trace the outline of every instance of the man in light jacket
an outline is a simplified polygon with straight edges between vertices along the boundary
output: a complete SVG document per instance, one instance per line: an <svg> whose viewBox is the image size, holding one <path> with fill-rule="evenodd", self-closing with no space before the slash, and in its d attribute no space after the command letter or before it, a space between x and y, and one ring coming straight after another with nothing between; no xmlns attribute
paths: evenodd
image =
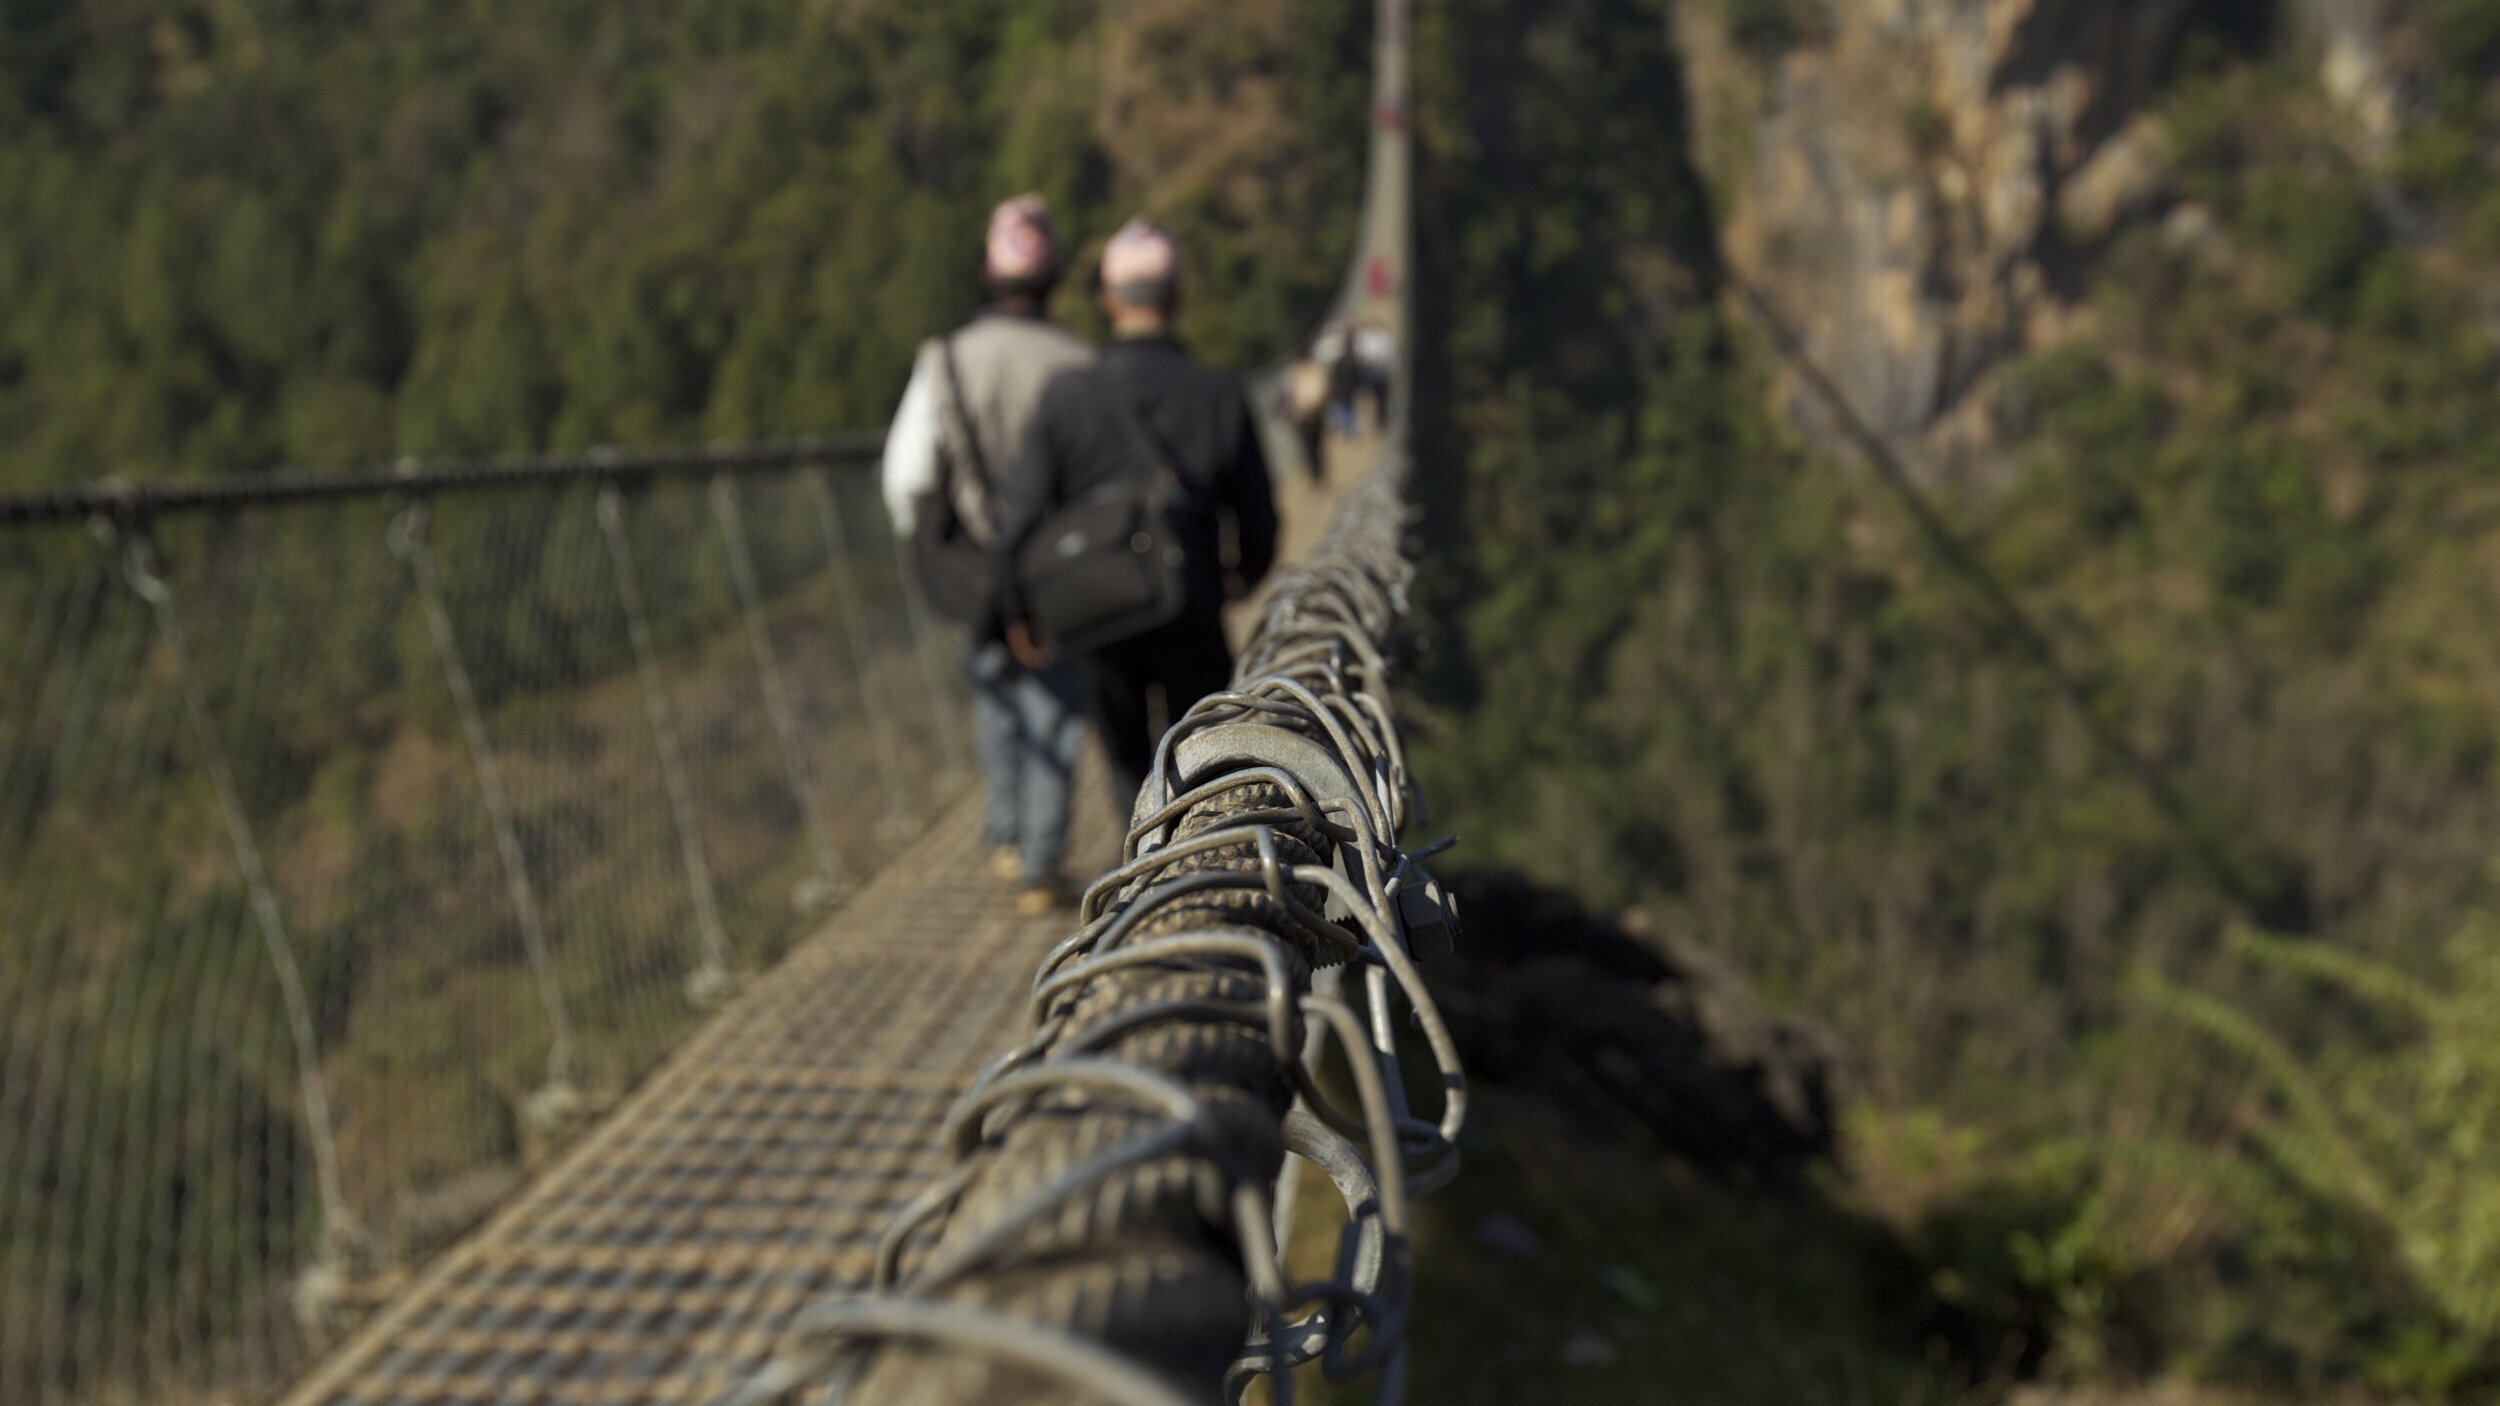
<svg viewBox="0 0 2500 1406"><path fill-rule="evenodd" d="M998 205L988 227L982 276L988 306L970 324L923 346L887 437L882 489L898 533L908 538L933 527L926 514L950 515L983 575L977 609L963 612L970 635L966 657L973 701L976 744L987 790L985 824L994 873L1019 883L1018 909L1036 917L1066 903L1072 891L1063 874L1071 780L1083 733L1084 677L1071 663L1028 668L1004 643L986 575L997 519L995 503L1002 478L1014 462L1043 389L1062 371L1092 363L1092 348L1045 318L1046 301L1059 272L1058 243L1047 206L1039 196L1024 195Z"/></svg>

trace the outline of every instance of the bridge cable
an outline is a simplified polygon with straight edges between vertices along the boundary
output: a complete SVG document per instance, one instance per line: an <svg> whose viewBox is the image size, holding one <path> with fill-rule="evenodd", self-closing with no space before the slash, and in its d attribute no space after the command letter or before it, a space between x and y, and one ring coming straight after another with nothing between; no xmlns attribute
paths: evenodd
<svg viewBox="0 0 2500 1406"><path fill-rule="evenodd" d="M1817 364L1797 334L1750 281L1731 273L1729 280L1774 347L1906 511L1935 558L1977 595L2000 625L2073 708L2092 737L2141 788L2161 816L2172 825L2225 896L2251 918L2273 927L2265 885L2215 840L2196 808L2169 775L2127 735L2118 717L2123 710L2108 685L2097 685L2067 661L2052 637L1920 489L1898 454L1860 415L1844 393Z"/></svg>
<svg viewBox="0 0 2500 1406"><path fill-rule="evenodd" d="M673 830L693 907L699 960L684 982L689 1001L702 1008L717 1005L735 983L726 932L719 914L714 886L696 823L693 794L684 765L661 674L629 538L621 494L613 483L602 483L595 499L595 514L605 542L619 602L626 621L646 723L652 735Z"/></svg>
<svg viewBox="0 0 2500 1406"><path fill-rule="evenodd" d="M18 1194L7 1223L18 1244L42 1243L47 1256L18 1282L39 1280L48 1292L39 1304L0 1303L0 1369L13 1359L29 1366L36 1384L77 1369L72 1361L81 1324L70 1318L62 1301L75 1277L70 1261L84 1224L76 1215L78 1200L47 1206L39 1190L54 1179L78 1193L90 1191L90 1179L59 1171L60 1148L73 1145L86 1120L75 1076L52 1044L41 1040L50 1012L37 1012L39 1018L10 1022L16 1038L10 1077L0 1081L0 1107L11 1128L33 1131L1 1145L25 1147L16 1178ZM102 654L101 667L76 669L71 685L50 692L54 706L30 720L30 728L51 722L57 749L30 756L19 795L41 807L50 781L95 801L108 787L75 785L89 761L103 761L94 771L108 774L138 756L165 757L186 723L182 710L128 708L115 728L100 722L90 704L147 675L154 658L152 624L145 624ZM27 884L11 916L22 921L52 919L57 930L76 933L103 902L99 885L79 882L64 899L59 888ZM77 630L56 636L72 658L101 631L109 635L119 586L128 586L117 556L115 570L91 575ZM42 991L94 979L65 942L54 944L49 967L39 967L40 947L26 959L26 990ZM238 929L253 922L248 903L235 915Z"/></svg>
<svg viewBox="0 0 2500 1406"><path fill-rule="evenodd" d="M401 509L387 529L391 547L412 572L434 652L451 693L490 826L535 985L551 1029L547 1085L529 1102L532 1114L550 1127L569 1119L580 1106L574 1034L509 801L501 781L494 749L445 605L428 540L430 509L420 502Z"/></svg>
<svg viewBox="0 0 2500 1406"><path fill-rule="evenodd" d="M810 886L802 906L810 906L849 884L848 874L836 850L809 775L798 725L763 611L762 593L733 480L724 475L712 479L709 499L725 547L745 631L759 673L761 697L781 753L787 785L799 809L817 868L817 884Z"/></svg>
<svg viewBox="0 0 2500 1406"><path fill-rule="evenodd" d="M356 1241L359 1235L343 1187L332 1113L319 1073L320 1053L311 1007L276 893L227 755L216 734L171 586L159 571L152 542L142 533L127 540L124 579L149 609L171 665L187 725L244 882L250 907L278 986L291 1042L323 1216L325 1254L336 1257Z"/></svg>
<svg viewBox="0 0 2500 1406"><path fill-rule="evenodd" d="M808 469L801 474L812 501L816 522L825 546L836 611L841 617L859 703L870 726L876 769L888 803L888 820L905 824L917 808L899 770L897 734L872 682L871 651L840 509L831 486L822 469Z"/></svg>

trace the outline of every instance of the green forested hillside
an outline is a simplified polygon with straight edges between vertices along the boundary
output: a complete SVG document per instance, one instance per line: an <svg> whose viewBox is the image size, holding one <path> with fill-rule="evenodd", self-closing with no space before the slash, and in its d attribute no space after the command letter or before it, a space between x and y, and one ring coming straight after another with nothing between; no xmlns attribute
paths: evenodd
<svg viewBox="0 0 2500 1406"><path fill-rule="evenodd" d="M1430 343L1449 413L1431 595L1446 634L1423 770L1475 863L1512 867L1732 956L1782 1005L1827 1019L1848 1049L1850 1192L1926 1271L1905 1305L1979 1377L2184 1375L2279 1392L2475 1398L2500 1382L2488 1224L2500 1182L2487 1037L2489 952L2500 664L2489 625L2500 602L2500 365L2489 315L2494 134L2500 133L2487 4L2423 6L2440 58L2429 108L2381 165L2315 78L2315 49L2219 5L2191 27L2150 106L2176 186L2164 208L2066 256L2085 293L2077 331L2028 355L1992 404L2011 461L2002 485L1899 493L1852 453L1812 447L1765 412L1775 344L1731 291L1712 228L1733 192L1700 176L1664 5L1588 0L1554 6L1445 5L1432 65L1435 254L1453 289ZM1999 591L2045 630L2067 685L2005 621ZM1765 1367L1763 1399L1842 1386ZM1727 6L1731 24L1774 10L1811 21L1814 6ZM1667 1371L1680 1337L1625 1348Z"/></svg>
<svg viewBox="0 0 2500 1406"><path fill-rule="evenodd" d="M148 6L32 0L0 12L0 486L253 471L273 464L774 433L875 424L890 407L914 342L971 305L981 217L999 193L1037 187L1053 197L1073 238L1097 238L1132 208L1150 207L1185 231L1206 293L1189 326L1209 354L1238 363L1280 351L1334 286L1358 181L1370 14L1361 4L1006 3L432 4L208 3Z"/></svg>

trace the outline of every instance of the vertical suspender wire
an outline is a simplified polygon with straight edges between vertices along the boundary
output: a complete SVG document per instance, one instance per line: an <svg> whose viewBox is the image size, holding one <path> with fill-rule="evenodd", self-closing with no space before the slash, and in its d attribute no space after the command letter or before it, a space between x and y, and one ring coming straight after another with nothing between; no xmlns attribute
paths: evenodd
<svg viewBox="0 0 2500 1406"><path fill-rule="evenodd" d="M136 1059L117 1099L108 1086L89 1096L89 1122L78 1162L92 1169L86 1204L70 1239L91 1256L103 1250L121 1271L105 1276L108 1289L82 1301L63 1351L77 1380L145 1390L144 1298L154 1285L127 1267L140 1263L147 1232L139 1205L149 1190L141 1148L164 1126L163 1110L150 1104L163 1090L152 1077L163 1069L161 1060L144 1074ZM108 978L109 996L97 1025L97 1046L106 1049L138 1032L148 1044L166 1025L180 988L131 962ZM174 886L161 875L144 892L118 885L132 935L143 941L158 937L173 905ZM130 795L133 787L117 783L114 794Z"/></svg>
<svg viewBox="0 0 2500 1406"><path fill-rule="evenodd" d="M213 1140L231 1169L214 1178L222 1210L203 1205L200 1214L257 1232L210 1269L219 1281L202 1289L205 1303L235 1313L224 1330L204 1329L201 1339L223 1351L230 1363L220 1373L268 1375L290 1370L306 1345L318 1350L340 1331L358 1281L373 1270L362 1230L348 1248L356 1258L318 1262L296 1274L284 1300L253 1304L250 1289L260 1266L289 1267L295 1256L284 1213L265 1209L276 1171L293 1169L291 1149L265 1121L251 1116L239 1076L267 1054L234 1046L231 1037L262 998L248 951L234 942L253 922L247 911L236 914L217 929L213 912L192 918L190 945L233 955L186 988L201 995L185 1039L162 1039L168 1063L200 1088L181 1094L181 1106L224 1135ZM260 571L206 662L237 660L236 688L225 702L236 718L252 717L262 688L300 686L300 662L315 645L291 618L287 575L274 567ZM309 991L316 1023L320 1018L322 991ZM289 1197L300 1201L302 1193L290 1183ZM193 608L185 616L196 624L201 614Z"/></svg>
<svg viewBox="0 0 2500 1406"><path fill-rule="evenodd" d="M17 626L0 635L0 775L6 775L7 759L13 752L5 740L9 718L17 711L14 700L30 689L23 656L31 653L44 635L44 622L54 616L60 595L66 590L61 571L48 571L17 598L27 607L21 616L14 613L11 624Z"/></svg>
<svg viewBox="0 0 2500 1406"><path fill-rule="evenodd" d="M99 1121L89 1136L97 1150L86 1159L103 1174L119 1168L120 1183L109 1199L91 1197L86 1221L74 1234L81 1245L111 1244L120 1264L145 1263L146 1241L157 1231L147 1212L162 1205L168 1229L179 1213L154 1197L142 1147L163 1134L172 1111L186 1108L191 1062L165 1034L176 1026L178 1005L204 989L195 978L206 947L243 956L249 948L191 941L159 930L173 915L177 886L167 874L156 874L142 890L126 886L119 898L135 936L152 939L157 950L181 953L181 961L160 981L151 973L125 969L123 981L139 980L139 988L118 993L115 1001L148 1004L107 1011L98 1043L139 1033L157 1057L150 1075L131 1079L118 1124ZM100 1303L79 1314L80 1341L71 1358L80 1380L111 1381L144 1391L149 1371L163 1371L164 1354L148 1363L147 1301L160 1286L156 1276L125 1273L115 1277L120 1297L110 1308ZM272 572L257 573L239 617L215 632L220 647L203 660L189 661L195 674L213 667L218 656L244 661L240 682L293 678L289 670L252 667L276 632ZM153 785L155 748L122 748L106 781L108 795L128 799L122 820L142 812L150 800L161 816L166 800L163 786ZM327 1253L316 1258L296 1280L294 1299L312 1315L300 1321L317 1331L355 1266ZM248 816L250 801L232 740L221 749L242 811ZM252 718L259 700L240 689L225 699L228 720ZM286 1191L290 1208L300 1201L300 1182L288 1157ZM258 920L248 904L229 932L240 933ZM184 710L178 708L161 735L169 737L180 729ZM319 993L307 989L307 1009L313 1009ZM280 1037L293 1045L292 1022ZM227 1021L227 1030L247 1028L240 1022Z"/></svg>
<svg viewBox="0 0 2500 1406"><path fill-rule="evenodd" d="M402 509L389 528L390 547L408 564L416 585L434 649L451 694L475 772L529 964L551 1031L547 1086L531 1098L528 1112L544 1129L567 1119L580 1103L574 1084L576 1065L574 1035L506 793L502 786L492 745L443 600L428 541L429 511L421 502Z"/></svg>
<svg viewBox="0 0 2500 1406"><path fill-rule="evenodd" d="M214 1216L211 1193L189 1194L181 1182L162 1184L154 1210L166 1242L154 1251L153 1262L166 1266L162 1280L149 1276L161 1304L152 1315L159 1343L151 1370L166 1378L203 1378L217 1350L234 1342L236 1330L220 1323L236 1293L221 1302L212 1289L220 1267L200 1233L199 1220ZM203 941L204 918L194 913L168 941L183 957L170 973L170 986L184 997L156 1031L158 1072L167 1110L152 1133L159 1137L181 1135L191 1129L216 1126L217 1082L190 1045L222 992L218 979L229 977L248 949L239 943ZM185 1145L206 1147L210 1139L183 1137Z"/></svg>
<svg viewBox="0 0 2500 1406"><path fill-rule="evenodd" d="M696 827L693 798L667 699L628 534L622 497L612 483L599 488L594 509L605 540L637 670L647 725L651 731L694 911L699 963L686 980L687 997L697 1006L715 1005L733 982L726 934L718 910L715 890Z"/></svg>
<svg viewBox="0 0 2500 1406"><path fill-rule="evenodd" d="M24 1368L19 1395L38 1400L57 1377L57 1350L68 1334L56 1315L57 1285L67 1273L60 1238L71 1219L66 1208L47 1196L47 1179L30 1174L33 1164L51 1155L65 1095L61 1040L44 1038L58 1021L9 1010L10 1077L0 1080L0 1153L17 1151L15 1171L0 1187L11 1192L0 1208L0 1231L30 1246L42 1237L48 1254L0 1306L0 1368L14 1360ZM74 613L63 616L44 661L46 687L31 697L19 746L31 760L48 725L52 730L39 767L30 764L9 791L23 801L28 849L38 842L37 816L47 807L105 798L102 785L82 781L108 730L135 734L144 710L129 709L119 729L107 729L98 699L120 696L138 673L140 649L125 649L96 666L62 668L105 629L110 616L110 576L91 574ZM27 962L17 989L32 993L57 992L69 971L68 937L102 899L92 885L64 898L56 885L22 884L6 915L9 939L22 947L32 942L46 919L59 919L54 942ZM61 779L48 795L41 779L47 769ZM0 845L8 842L6 816L0 816ZM7 1397L11 1382L0 1377L0 1397ZM135 737L117 736L125 751Z"/></svg>
<svg viewBox="0 0 2500 1406"><path fill-rule="evenodd" d="M211 935L213 912L199 913L190 924L191 937L176 946L229 955L185 987L201 994L187 1040L168 1040L168 1057L189 1077L202 1077L210 1098L186 1100L183 1111L212 1133L197 1144L225 1160L209 1178L199 1217L229 1229L230 1238L202 1272L202 1340L224 1356L223 1372L284 1372L302 1333L319 1333L347 1284L351 1264L337 1254L299 1267L282 1215L271 1209L273 1170L282 1164L292 1169L292 1150L276 1126L246 1110L248 1074L261 1050L243 1048L233 1032L254 1028L260 990L245 934L259 930L256 912L247 901ZM273 1303L253 1289L267 1268L296 1275L285 1301ZM221 652L252 658L251 619L264 617L257 592L246 623ZM123 745L125 770L159 753L162 744ZM186 704L178 699L164 730L168 737L183 730ZM140 783L136 777L116 777L111 794L127 794ZM351 1254L365 1247L361 1227L351 1226L355 1239L338 1248ZM290 1021L275 1039L293 1042Z"/></svg>
<svg viewBox="0 0 2500 1406"><path fill-rule="evenodd" d="M335 1273L338 1257L352 1245L358 1233L346 1203L333 1133L332 1114L319 1076L316 1034L308 996L289 941L282 911L222 745L215 734L171 588L157 570L152 549L144 536L130 542L125 567L132 588L148 604L167 649L194 746L208 777L243 878L253 915L276 978L292 1044L324 1218L324 1256Z"/></svg>
<svg viewBox="0 0 2500 1406"><path fill-rule="evenodd" d="M255 1264L295 1273L288 1306L298 1327L313 1327L323 1320L347 1281L348 1256L362 1246L362 1232L349 1212L349 1238L330 1237L323 1253L309 1264L295 1264L295 1248L285 1237L286 1214L262 1210L247 1217L259 1232L250 1253ZM220 937L202 945L234 954L218 986L217 1013L211 1021L228 1042L220 1050L238 1071L252 1067L259 1051L242 1049L233 1032L262 1028L253 1017L261 989L251 978L250 948L236 944L236 937L252 933L267 948L263 905L247 891L247 902L230 916ZM235 1115L225 1124L235 1135L227 1144L236 1174L220 1181L248 1180L256 1202L265 1207L277 1200L276 1177L281 1167L287 1172L286 1202L290 1207L302 1199L294 1174L292 1141L277 1124ZM191 723L193 694L205 701L206 685L187 683L203 676L199 661L190 655L187 620L197 618L169 599L185 648L175 675L175 703L159 736L167 741L200 725ZM299 1035L287 995L287 971L261 954L279 985L281 1019L277 1030L258 1039L280 1059L293 1058ZM148 758L158 754L162 743L121 747L121 768L107 782L106 795L135 795ZM244 626L220 639L218 652L250 658L253 639L248 614ZM214 745L213 754L233 789L235 809L249 818L227 745ZM300 985L301 962L293 962L313 1031L319 1030L310 989ZM238 696L228 705L247 716L249 705ZM268 899L283 914L283 903L272 887ZM152 544L141 538L156 576ZM291 954L295 939L289 928L284 951ZM336 1146L335 1119L330 1119L330 1143ZM321 1195L317 1158L314 1195ZM246 830L257 854L257 831ZM198 716L214 723L204 705ZM266 861L259 868L267 884Z"/></svg>
<svg viewBox="0 0 2500 1406"><path fill-rule="evenodd" d="M965 741L957 730L964 710L951 702L931 645L933 626L901 538L892 544L914 653L931 705L930 717L943 741L943 754L949 767L961 768L966 759Z"/></svg>
<svg viewBox="0 0 2500 1406"><path fill-rule="evenodd" d="M831 569L837 609L841 613L856 687L871 730L872 748L891 820L903 821L916 809L900 771L897 738L891 720L872 683L872 656L838 499L822 467L802 471L815 506Z"/></svg>
<svg viewBox="0 0 2500 1406"><path fill-rule="evenodd" d="M63 610L47 630L30 627L27 641L16 662L16 677L0 682L16 685L16 700L5 700L8 713L23 714L16 741L0 751L0 847L8 844L17 807L10 804L12 798L22 799L29 832L41 789L33 738L47 717L57 716L64 689L57 663L75 639L83 639L105 615L108 577L90 575L74 599L74 608ZM73 632L71 622L83 619L86 623ZM48 764L56 759L46 756L41 759Z"/></svg>
<svg viewBox="0 0 2500 1406"><path fill-rule="evenodd" d="M716 475L711 482L710 502L724 542L744 624L758 668L763 701L782 754L787 783L800 810L822 884L837 889L848 881L809 780L796 719L782 678L777 657L763 613L760 584L755 571L733 480L726 475Z"/></svg>
<svg viewBox="0 0 2500 1406"><path fill-rule="evenodd" d="M235 689L223 702L233 720L254 717L263 689L300 686L300 663L316 645L293 617L285 572L268 568L254 572L251 590L236 601L237 615L218 633L217 648L196 662L204 679L220 658L236 661ZM244 1208L269 1202L276 1172L287 1172L289 1205L306 1199L296 1179L293 1146L272 1123L252 1117L230 1087L241 1080L228 1076L228 1089L206 1126L229 1130L222 1143L237 1172L219 1180L243 1183L245 1198L227 1192L233 1223L251 1223L259 1229L251 1263L291 1269L298 1255L286 1214ZM282 1302L270 1304L243 1327L260 1372L287 1370L307 1340L316 1347L334 1339L360 1280L371 1273L370 1246L360 1225L354 1242L345 1247L353 1258L319 1261L294 1274L291 1291ZM187 1078L222 1059L238 1072L283 1056L282 1031L259 1036L260 1050L235 1049L219 1039L219 1033L241 1029L263 998L249 950L234 941L253 924L248 911L228 918L218 936L199 941L212 952L230 953L217 984L192 988L217 993L205 1018L207 1057L189 1056L177 1046L171 1057ZM251 1273L238 1261L229 1293L242 1293ZM324 993L317 987L307 991L318 1030ZM115 786L115 794L131 794L143 782L135 776ZM187 627L202 621L198 607L184 610ZM194 930L206 931L212 917L201 915ZM238 545L228 540L220 550L232 556Z"/></svg>
<svg viewBox="0 0 2500 1406"><path fill-rule="evenodd" d="M231 1341L213 1325L227 1305L213 1299L205 1284L216 1269L201 1252L192 1217L214 1216L207 1193L189 1194L179 1181L141 1179L140 1191L149 1198L143 1223L159 1243L137 1249L144 1262L164 1267L144 1277L145 1299L123 1321L150 1328L136 1350L145 1360L145 1372L159 1380L200 1374L192 1360L200 1347ZM148 1086L157 1091L158 1112L140 1126L142 1139L181 1137L185 1146L206 1146L209 1140L183 1137L184 1129L216 1125L202 1109L216 1107L216 1080L188 1044L205 1021L204 1012L219 1002L232 968L250 960L247 944L204 940L205 916L194 911L165 936L166 948L180 955L167 971L161 1009L145 1023L156 1053ZM220 1022L223 1031L237 1028L232 1022Z"/></svg>
<svg viewBox="0 0 2500 1406"><path fill-rule="evenodd" d="M18 1131L36 1154L58 1165L38 1226L45 1240L42 1314L35 1340L41 1353L37 1381L56 1385L80 1380L76 1350L83 1319L92 1310L77 1279L91 1252L85 1222L102 1194L93 1141L98 1124L91 1086L81 1085L79 1054L110 1038L115 972L73 958L90 920L109 912L117 895L109 883L82 883L56 914L53 975L43 985L67 1010L55 1014L41 1064L29 1082L35 1090L31 1126ZM166 743L170 728L148 733L149 710L135 703L123 710L118 728L106 721L109 700L143 698L144 644L126 654L132 667L101 692L102 700L65 718L82 736L78 750L68 751L63 776L96 776L84 785L91 797L108 801L118 795L112 779L113 761ZM120 746L101 745L108 729L119 734Z"/></svg>

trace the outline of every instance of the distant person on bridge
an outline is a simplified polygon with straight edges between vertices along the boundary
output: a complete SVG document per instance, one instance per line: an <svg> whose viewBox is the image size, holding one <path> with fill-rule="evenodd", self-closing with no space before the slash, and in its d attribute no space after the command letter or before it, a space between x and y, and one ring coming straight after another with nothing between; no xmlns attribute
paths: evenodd
<svg viewBox="0 0 2500 1406"><path fill-rule="evenodd" d="M1366 322L1354 330L1349 351L1355 370L1355 394L1371 398L1374 427L1384 432L1389 424L1397 361L1396 336L1388 327Z"/></svg>
<svg viewBox="0 0 2500 1406"><path fill-rule="evenodd" d="M1305 471L1314 484L1325 478L1326 415L1330 393L1328 368L1314 355L1300 358L1290 365L1283 380L1278 407L1281 417L1291 425L1304 460Z"/></svg>
<svg viewBox="0 0 2500 1406"><path fill-rule="evenodd" d="M1045 304L1061 268L1056 236L1047 205L1028 194L998 205L988 226L982 278L989 305L973 321L950 335L924 344L887 438L882 489L899 534L911 539L917 575L932 604L970 629L965 660L973 698L976 745L987 788L985 830L996 874L1020 882L1019 910L1035 916L1065 904L1071 891L1062 873L1073 770L1083 738L1084 675L1073 664L1021 664L1002 637L992 565L1001 479L1014 461L1043 390L1061 372L1091 364L1094 352L1083 340L1045 320Z"/></svg>
<svg viewBox="0 0 2500 1406"><path fill-rule="evenodd" d="M1161 731L1198 701L1229 684L1233 663L1221 620L1225 603L1243 598L1271 567L1276 549L1277 518L1268 467L1248 398L1235 376L1198 364L1173 335L1181 287L1177 246L1167 231L1136 218L1113 235L1102 256L1098 300L1113 332L1097 370L1063 373L1045 391L1019 458L1001 493L997 545L1001 615L1011 647L1029 667L1044 667L1056 642L1036 637L1018 564L1030 539L1058 512L1121 485L1168 476L1167 520L1179 560L1180 606L1164 623L1083 650L1091 707L1116 788L1114 800L1125 812L1148 774Z"/></svg>

